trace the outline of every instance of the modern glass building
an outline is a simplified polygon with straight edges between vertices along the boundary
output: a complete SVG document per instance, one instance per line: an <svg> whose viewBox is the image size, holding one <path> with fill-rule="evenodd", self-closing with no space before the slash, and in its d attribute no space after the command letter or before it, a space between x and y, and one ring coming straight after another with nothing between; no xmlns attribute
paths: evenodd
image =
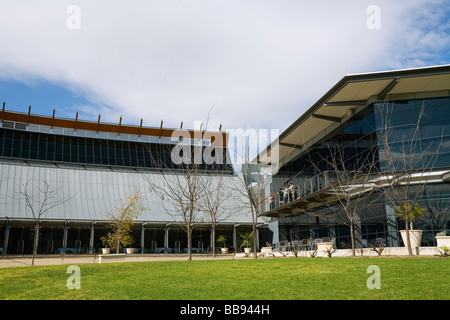
<svg viewBox="0 0 450 320"><path fill-rule="evenodd" d="M386 182L393 169L406 174L398 182L398 189L409 187L408 196L425 210L423 216L414 220L414 229L423 230L422 246L436 246L435 236L438 231L450 231L450 78L450 66L433 67L353 75L346 76L325 94L285 131L260 155L261 159L272 149L279 150L278 170L268 179L266 195L275 194L275 202L262 204L263 216L272 218L271 229L275 231L273 243L290 243L311 239L329 238L336 242L336 248L351 248L349 220L339 200L345 197L336 190L338 175L352 171L361 177L366 177L365 189L354 181L346 187L353 192L353 201L361 201L354 220L356 247L367 247L372 243L382 243L387 246L399 246L404 245L398 231L404 229L404 221L395 215L395 207L388 197ZM286 197L279 191L286 186L291 186L291 191ZM369 173L367 168L369 158L372 165ZM340 158L339 164L330 160Z"/></svg>
<svg viewBox="0 0 450 320"><path fill-rule="evenodd" d="M172 138L180 133L173 129L147 127L126 125L102 123L99 117L97 122L80 121L77 114L76 119L65 119L47 116L33 115L30 109L25 113L7 111L3 102L0 131L0 255L31 254L35 237L37 217L41 211L37 254L52 254L99 253L102 246L100 238L108 232L109 217L108 213L121 206L127 197L138 189L145 196L144 205L145 209L135 221L133 235L136 240L133 245L136 253L182 253L187 251L187 237L180 218L175 215L177 208L167 208L167 198L150 191L149 183L160 183L163 174L171 180L183 174L184 167L175 163L171 157L173 149L181 141ZM244 209L236 211L233 207L233 214L223 214L216 227L216 235L225 234L229 240L227 246L232 250L241 251L241 238L239 234L251 229L251 218ZM227 134L221 131L210 133L206 139L196 131L185 130L183 138L187 135L189 148L196 148L200 142L202 151L214 145L214 141L220 141L221 145L211 151L227 153ZM211 252L212 246L211 223L205 218L196 222L192 237L192 249L194 253ZM225 162L208 164L204 160L199 167L203 175L213 180L225 176L230 184L237 178L232 165ZM262 226L258 235L261 244L269 237L267 227Z"/></svg>
<svg viewBox="0 0 450 320"><path fill-rule="evenodd" d="M358 203L358 209L352 224L357 247L366 247L375 242L394 247L403 245L399 232L404 228L404 221L397 217L395 205L390 201L386 183L393 169L404 174L397 176L398 191L408 188L408 196L425 210L423 216L414 220L414 229L423 229L422 246L435 246L436 232L450 230L450 66L433 67L351 75L345 76L295 121L249 165L245 165L239 175L227 161L218 163L201 162L202 175L216 181L225 176L229 178L223 188L231 192L224 204L224 214L217 225L216 236L223 234L229 239L227 245L232 250L241 251L242 240L239 235L253 228L249 208L240 208L236 201L244 195L235 189L243 175L253 186L263 181L263 188L255 193L262 201L257 204L260 215L257 237L260 248L269 244L287 246L309 240L329 238L335 242L337 248L351 248L349 221L339 201L348 193L352 196L350 203ZM162 176L175 182L186 170L172 159L174 148L180 146L179 131L167 128L135 126L103 123L99 119L94 122L37 115L7 111L4 102L0 117L0 252L4 255L31 254L36 231L35 216L25 198L25 193L38 204L48 204L40 220L38 254L98 253L102 245L99 239L108 232L108 212L121 205L124 199L138 189L145 195L145 209L134 223L135 251L142 254L186 252L187 238L180 218L168 213L167 197L152 191L148 183L162 184ZM198 132L186 130L181 135L186 146L175 153L181 157L195 157L195 150L210 150L209 154L228 156L228 135L220 131L213 133L206 139L198 139ZM213 242L210 222L207 218L197 220L192 239L193 252L210 252ZM337 183L344 173L349 173L344 189L338 190ZM331 161L337 154L341 158L337 165ZM287 192L283 194L283 187L290 187ZM405 166L405 159L409 159L409 166ZM207 148L219 144L220 148Z"/></svg>

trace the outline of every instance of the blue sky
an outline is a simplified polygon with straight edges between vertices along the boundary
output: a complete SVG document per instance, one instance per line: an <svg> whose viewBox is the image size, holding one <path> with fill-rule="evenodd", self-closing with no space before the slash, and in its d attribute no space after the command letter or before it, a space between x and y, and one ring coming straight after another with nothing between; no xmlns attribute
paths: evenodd
<svg viewBox="0 0 450 320"><path fill-rule="evenodd" d="M81 94L79 94L65 86L43 80L34 81L33 83L16 81L14 80L2 79L0 82L0 95L6 103L5 109L22 112L28 112L28 106L31 105L32 109L32 113L46 115L51 115L54 108L57 117L74 118L77 110L74 109L74 106L81 105L88 105L90 102Z"/></svg>
<svg viewBox="0 0 450 320"><path fill-rule="evenodd" d="M0 98L9 110L27 112L29 104L35 114L51 115L54 108L58 117L74 118L77 111L80 119L95 121L100 113L104 122L118 122L121 115L124 123L138 125L142 117L146 126L159 126L161 119L166 127L178 127L182 120L185 127L193 127L195 121L208 121L213 130L223 123L224 128L275 128L282 131L286 128L346 74L450 64L450 11L447 1L370 1L353 0L308 2L291 0L228 1L204 0L133 1L133 5L122 1L50 1L42 2L5 0L0 5ZM374 4L379 10L380 29L369 29L368 20L375 17L367 9Z"/></svg>

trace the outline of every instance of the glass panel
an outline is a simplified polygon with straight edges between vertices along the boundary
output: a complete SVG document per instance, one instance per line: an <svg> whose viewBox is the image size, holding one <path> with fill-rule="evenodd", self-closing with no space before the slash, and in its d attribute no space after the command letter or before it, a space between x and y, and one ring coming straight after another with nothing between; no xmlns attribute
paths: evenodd
<svg viewBox="0 0 450 320"><path fill-rule="evenodd" d="M132 142L131 142L129 144L130 149L129 152L129 165L134 167L138 166L137 146L137 144Z"/></svg>
<svg viewBox="0 0 450 320"><path fill-rule="evenodd" d="M62 137L60 136L55 136L55 161L62 161L63 159L63 144Z"/></svg>
<svg viewBox="0 0 450 320"><path fill-rule="evenodd" d="M92 164L93 162L94 164L94 157L93 140L91 139L85 139L86 146L85 144L86 152L86 163Z"/></svg>
<svg viewBox="0 0 450 320"><path fill-rule="evenodd" d="M3 156L3 149L4 141L5 131L0 129L0 155Z"/></svg>
<svg viewBox="0 0 450 320"><path fill-rule="evenodd" d="M437 121L448 120L450 119L450 98L437 98L435 99L428 99L423 101L424 109L422 116L421 122L424 123ZM422 105L417 106L420 108Z"/></svg>
<svg viewBox="0 0 450 320"><path fill-rule="evenodd" d="M75 163L79 162L79 145L78 138L70 138L71 148L70 147L71 152L71 156L70 158L71 162L75 162Z"/></svg>
<svg viewBox="0 0 450 320"><path fill-rule="evenodd" d="M21 158L28 159L29 159L30 155L30 135L29 133L25 133L23 134L22 147L21 154Z"/></svg>
<svg viewBox="0 0 450 320"><path fill-rule="evenodd" d="M68 232L67 241L66 254L70 254L89 253L90 241L90 237L91 231L90 227L69 227Z"/></svg>
<svg viewBox="0 0 450 320"><path fill-rule="evenodd" d="M84 138L80 138L78 139L79 147L79 157L78 161L81 163L86 163L86 139Z"/></svg>
<svg viewBox="0 0 450 320"><path fill-rule="evenodd" d="M38 152L38 159L41 160L46 160L47 146L47 136L43 135L39 135Z"/></svg>
<svg viewBox="0 0 450 320"><path fill-rule="evenodd" d="M14 136L13 140L12 141L12 157L19 158L21 157L21 153L22 145L21 147L22 137L22 133L20 132L14 132L13 136Z"/></svg>
<svg viewBox="0 0 450 320"><path fill-rule="evenodd" d="M3 156L7 157L11 157L12 151L13 136L13 132L10 130L5 131L4 139L3 152Z"/></svg>
<svg viewBox="0 0 450 320"><path fill-rule="evenodd" d="M116 165L118 165L120 166L124 164L123 157L123 143L122 141L118 141L114 144L116 144L116 153L115 151L116 157Z"/></svg>
<svg viewBox="0 0 450 320"><path fill-rule="evenodd" d="M434 123L429 123L421 125L420 133L422 138L441 137L450 135L450 123L446 122L432 122Z"/></svg>
<svg viewBox="0 0 450 320"><path fill-rule="evenodd" d="M108 165L109 163L109 156L108 141L106 140L102 140L101 143L101 161L103 165Z"/></svg>
<svg viewBox="0 0 450 320"><path fill-rule="evenodd" d="M56 160L55 159L55 136L48 136L47 151L47 160L52 161Z"/></svg>
<svg viewBox="0 0 450 320"><path fill-rule="evenodd" d="M34 133L31 133L30 138L30 144L31 142L30 149L30 158L33 159L38 159L38 155L39 139L38 134Z"/></svg>
<svg viewBox="0 0 450 320"><path fill-rule="evenodd" d="M70 144L70 137L63 137L63 161L65 162L69 162L71 161L70 152L71 151Z"/></svg>
<svg viewBox="0 0 450 320"><path fill-rule="evenodd" d="M116 165L116 156L115 151L116 147L115 146L115 142L113 141L107 141L108 145L108 152L109 164L112 165Z"/></svg>
<svg viewBox="0 0 450 320"><path fill-rule="evenodd" d="M101 141L97 140L93 140L93 155L94 163L97 164L101 164L102 162L101 160L102 148L101 144L102 145Z"/></svg>

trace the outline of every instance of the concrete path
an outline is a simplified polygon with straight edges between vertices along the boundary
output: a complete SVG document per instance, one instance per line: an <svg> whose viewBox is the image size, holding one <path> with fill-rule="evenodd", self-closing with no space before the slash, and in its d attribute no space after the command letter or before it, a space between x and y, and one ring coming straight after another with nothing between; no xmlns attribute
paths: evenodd
<svg viewBox="0 0 450 320"><path fill-rule="evenodd" d="M35 259L35 266L50 265L65 265L78 264L99 263L101 255L95 254L86 254L84 255L49 255L37 256ZM109 254L110 259L102 259L102 263L117 262L162 261L187 260L187 254L139 254L121 255L123 258L112 259L115 254ZM31 266L32 256L9 256L0 256L0 268L7 267L22 267ZM211 254L192 254L192 260L246 259L252 259L253 255L247 257L245 253L233 253L225 254L217 253L214 259ZM413 250L415 257L430 257L439 256L439 248L435 247L418 247ZM386 247L380 257L408 256L407 249L403 247ZM264 254L258 253L258 258L274 258L293 257L293 252L273 252L273 254ZM373 257L379 256L375 252L367 248L356 250L356 256ZM351 257L352 253L350 249L339 249L333 253L332 257ZM310 251L302 251L297 254L298 257L303 257L307 258L311 257ZM317 257L327 257L326 252L317 252Z"/></svg>
<svg viewBox="0 0 450 320"><path fill-rule="evenodd" d="M51 256L47 255L43 256L38 256L35 258L34 265L38 266L47 265L58 265L65 264L63 265L80 264L99 263L99 255L67 255L63 256L59 255ZM146 255L135 254L131 255L127 255L121 260L125 262L156 261L187 260L187 254L171 254L166 255L162 254L154 255ZM0 268L9 267L24 267L31 266L32 258L31 256L4 256L0 258ZM214 259L212 255L200 254L192 254L192 260L203 260L234 259L238 257L233 254L217 254ZM109 262L116 262L113 258ZM115 256L112 254L108 256Z"/></svg>

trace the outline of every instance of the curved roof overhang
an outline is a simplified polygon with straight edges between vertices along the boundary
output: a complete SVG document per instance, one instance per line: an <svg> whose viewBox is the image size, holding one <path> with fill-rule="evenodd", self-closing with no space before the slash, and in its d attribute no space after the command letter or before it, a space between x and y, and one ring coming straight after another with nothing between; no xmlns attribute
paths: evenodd
<svg viewBox="0 0 450 320"><path fill-rule="evenodd" d="M400 70L370 73L347 75L343 78L314 104L299 118L295 121L269 146L259 155L259 159L264 159L270 150L276 150L278 154L279 167L303 155L309 147L325 138L347 121L356 115L361 113L374 102L408 99L415 99L446 96L450 96L450 65L432 67Z"/></svg>

